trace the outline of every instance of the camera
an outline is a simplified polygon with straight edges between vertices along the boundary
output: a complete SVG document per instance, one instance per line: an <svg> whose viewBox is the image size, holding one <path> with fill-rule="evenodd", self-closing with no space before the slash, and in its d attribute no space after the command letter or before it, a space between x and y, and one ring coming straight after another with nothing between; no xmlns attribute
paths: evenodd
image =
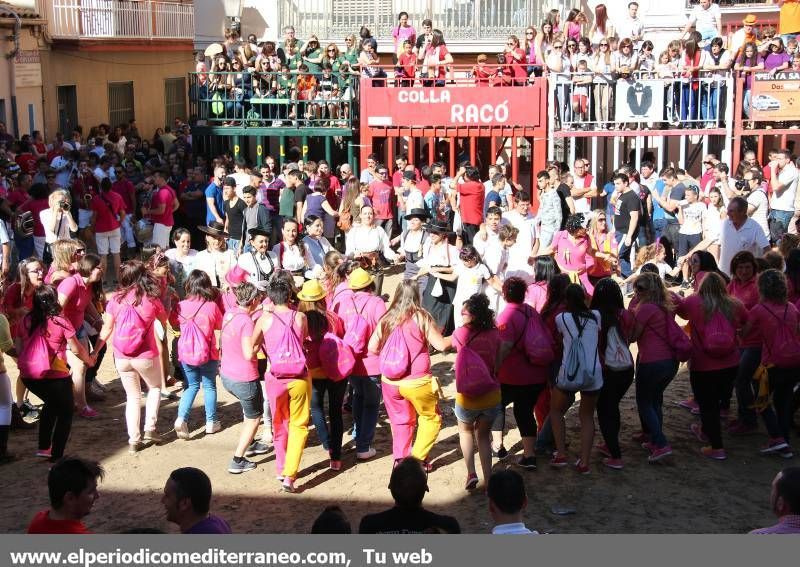
<svg viewBox="0 0 800 567"><path fill-rule="evenodd" d="M736 180L735 183L735 188L738 190L744 190L747 188L748 184L746 180L742 179L743 180Z"/></svg>
<svg viewBox="0 0 800 567"><path fill-rule="evenodd" d="M64 211L69 211L71 207L70 203L65 200L63 200L59 202L59 207Z"/></svg>

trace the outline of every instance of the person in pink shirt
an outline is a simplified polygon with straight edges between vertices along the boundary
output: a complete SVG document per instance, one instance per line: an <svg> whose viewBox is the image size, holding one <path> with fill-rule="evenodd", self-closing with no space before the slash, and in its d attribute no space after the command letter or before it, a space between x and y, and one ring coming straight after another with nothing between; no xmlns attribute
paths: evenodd
<svg viewBox="0 0 800 567"><path fill-rule="evenodd" d="M384 164L379 164L376 168L376 179L369 184L368 196L371 202L377 225L382 227L390 239L392 235L393 223L393 200L395 192L390 181L388 168Z"/></svg>
<svg viewBox="0 0 800 567"><path fill-rule="evenodd" d="M502 433L504 427L505 407L512 403L515 419L522 438L523 454L518 463L521 467L532 470L536 469L535 445L537 434L537 424L534 418L534 409L551 373L550 366L533 366L524 351L525 332L528 332L528 318L541 319L541 315L524 302L527 286L521 278L511 277L504 282L502 292L507 307L497 316L497 325L503 345L500 355L500 364L498 372L502 395L501 414L494 420L493 431Z"/></svg>
<svg viewBox="0 0 800 567"><path fill-rule="evenodd" d="M753 376L761 362L761 337L758 329L751 329L750 333L739 336L739 348L740 356L735 385L738 416L736 420L731 422L727 429L730 435L743 435L754 432L757 428L757 414L753 406L755 395L753 389ZM757 278L759 270L758 265L753 254L748 251L739 251L731 260L730 271L732 278L727 287L729 294L743 303L744 307L748 310L752 309L759 301Z"/></svg>
<svg viewBox="0 0 800 567"><path fill-rule="evenodd" d="M612 368L607 365L605 355L611 333L615 332L626 348L634 326L634 318L632 313L624 308L624 300L618 283L610 278L604 278L597 282L590 308L600 313L602 323L599 336L598 351L602 367L603 383L597 402L597 416L604 443L597 446L597 450L604 455L602 462L607 467L617 470L624 468L619 440L621 421L619 404L633 382L634 366L632 356L628 368L619 366Z"/></svg>
<svg viewBox="0 0 800 567"><path fill-rule="evenodd" d="M392 35L394 46L394 61L397 62L399 57L402 53L405 42L407 42L413 47L416 41L416 31L414 27L409 24L409 16L407 12L401 11L398 16L398 25L392 29Z"/></svg>
<svg viewBox="0 0 800 567"><path fill-rule="evenodd" d="M634 312L634 329L629 340L638 342L638 354L636 364L636 401L643 432L638 438L650 453L648 460L652 463L672 454L672 449L663 431L663 393L677 373L679 364L672 347L667 338L667 321L674 316L672 302L662 280L656 273L642 273L636 279L634 285L634 298L637 303Z"/></svg>
<svg viewBox="0 0 800 567"><path fill-rule="evenodd" d="M106 177L100 182L100 190L92 201L91 206L93 215L92 222L98 252L102 260L102 270L106 273L108 255L112 255L113 267L113 281L118 281L119 275L121 239L121 225L125 219L127 209L122 197L112 190L112 184L110 178Z"/></svg>
<svg viewBox="0 0 800 567"><path fill-rule="evenodd" d="M491 426L500 410L501 392L497 376L497 370L501 345L501 339L494 320L494 313L489 307L489 299L483 294L477 293L467 298L460 309L464 325L456 329L452 336L452 343L457 352L467 346L479 355L496 384L482 395L472 396L460 393L456 393L455 413L458 423L459 438L462 454L467 471L466 490L471 490L477 487L479 480L475 470L474 447L476 437L483 476L484 486L488 485L492 470L491 443Z"/></svg>
<svg viewBox="0 0 800 567"><path fill-rule="evenodd" d="M84 321L98 330L102 325L102 320L92 301L92 294L90 290L91 283L102 281L103 275L100 258L94 254L88 254L80 257L77 272L60 281L57 288L59 302L62 307L64 316L69 320L76 331L79 342L88 350L89 343L87 334L84 328ZM66 360L70 367L73 382L75 403L79 410L79 416L86 418L96 418L98 414L93 408L89 407L86 397L86 377L87 367L75 354L69 351Z"/></svg>
<svg viewBox="0 0 800 567"><path fill-rule="evenodd" d="M164 250L169 249L170 234L174 224L173 213L180 206L175 191L167 184L168 172L159 169L154 172L153 176L155 187L149 206L142 206L142 214L150 218L153 222L152 244L160 246Z"/></svg>
<svg viewBox="0 0 800 567"><path fill-rule="evenodd" d="M63 315L55 290L50 286L44 285L34 291L32 310L21 321L21 345L20 354L25 356L29 344L40 329L44 334L47 345L47 356L51 359L50 370L40 377L27 376L22 369L19 374L25 386L44 403L39 420L38 447L36 455L56 462L62 457L70 434L74 408L73 388L70 378L70 372L65 362L67 350L75 355L84 364L93 367L95 360L77 339L75 330L69 319Z"/></svg>
<svg viewBox="0 0 800 567"><path fill-rule="evenodd" d="M296 479L307 438L312 386L310 377L305 367L300 374L290 377L278 377L272 374L272 367L265 373L265 387L272 414L273 438L275 446L275 461L282 490L286 492L294 492ZM293 288L287 279L272 277L267 286L267 293L274 305L272 312L264 312L256 324L252 339L255 344L263 340L263 349L270 358L279 350L284 334L293 333L301 345L308 339L308 326L305 314L290 307L290 302L293 298Z"/></svg>
<svg viewBox="0 0 800 567"><path fill-rule="evenodd" d="M720 424L720 401L735 380L740 358L736 337L747 318L747 311L742 303L728 294L724 280L717 273L709 272L700 286L698 293L687 297L678 304L676 313L690 322L693 351L689 363L692 391L700 409L701 424L693 423L690 429L699 441L711 443L701 448L701 455L717 460L726 460L727 454L723 447ZM730 348L724 349L724 338L730 336Z"/></svg>
<svg viewBox="0 0 800 567"><path fill-rule="evenodd" d="M442 352L451 346L451 341L442 337L431 316L421 306L418 286L416 282L405 280L398 286L389 308L381 319L369 342L369 352L384 357L390 336L395 332L400 333L408 351L410 361L406 375L398 379L392 379L382 375L382 389L385 407L389 417L392 433L393 454L396 464L410 455L422 461L429 472L432 468L427 459L440 431L442 421L438 409L438 394L440 390L437 379L432 375L429 345ZM415 426L418 431L412 448Z"/></svg>
<svg viewBox="0 0 800 567"><path fill-rule="evenodd" d="M743 334L747 335L751 329L756 329L762 340L761 364L768 368L769 376L769 388L773 403L761 412L769 437L768 444L761 449L762 453L776 453L786 458L793 456L793 452L789 444L789 435L792 424L792 400L793 390L800 374L800 359L794 365L782 361L780 366L776 364L780 352L796 345L800 323L800 312L797 307L787 301L787 287L785 275L775 269L769 269L760 274L758 281L760 302L750 310ZM783 336L794 340L795 344L777 344L775 340ZM784 326L784 333L777 332Z"/></svg>
<svg viewBox="0 0 800 567"><path fill-rule="evenodd" d="M583 224L584 220L583 214L572 214L566 221L565 230L555 233L550 247L540 252L540 254L553 254L561 271L568 274L574 283L580 282L590 296L593 291L593 286L587 274L594 264L594 258L595 252Z"/></svg>
<svg viewBox="0 0 800 567"><path fill-rule="evenodd" d="M188 420L192 406L202 383L205 412L205 434L213 434L221 430L221 425L216 415L216 378L219 368L220 355L215 332L221 329L223 314L216 302L217 293L206 273L199 270L193 270L187 278L185 284L186 298L174 306L170 320L173 329L180 328L181 336L185 334L190 325L196 326L207 343L209 358L204 364L191 364L183 359L180 345L177 349L177 354L187 385L181 397L178 409L178 415L174 425L177 436L181 439L189 439L189 431Z"/></svg>
<svg viewBox="0 0 800 567"><path fill-rule="evenodd" d="M308 370L312 379L311 416L317 435L324 450L328 451L330 458L329 468L334 471L341 470L342 441L344 429L342 409L347 385L347 379L334 381L326 373L320 360L320 347L326 333L332 333L340 338L344 337L344 326L341 318L333 312L326 309L325 299L327 294L318 280L307 280L298 294L298 310L306 315L309 333L305 346ZM324 404L327 393L330 425L326 422Z"/></svg>
<svg viewBox="0 0 800 567"><path fill-rule="evenodd" d="M560 272L559 268L551 256L538 256L535 261L533 282L528 284L525 298L525 302L541 314L547 299L547 290L549 282L555 274Z"/></svg>
<svg viewBox="0 0 800 567"><path fill-rule="evenodd" d="M115 364L126 393L126 409L125 413L128 436L129 452L133 454L142 449L145 443L161 444L161 437L156 428L161 397L162 377L162 368L153 325L156 320L166 324L167 314L160 299L161 289L158 280L141 261L133 260L122 265L120 273L120 288L107 303L105 320L96 349L100 351L115 330L118 320L125 314L125 324L129 323L131 328L123 330L131 336L141 336L140 344L126 345L120 335L121 329L117 328L112 344ZM144 437L141 432L141 381L148 387L145 412Z"/></svg>
<svg viewBox="0 0 800 567"><path fill-rule="evenodd" d="M253 338L255 326L253 315L260 307L260 291L252 284L245 281L233 288L236 299L236 306L225 313L221 328L220 344L221 348L220 375L222 383L226 390L239 400L243 415L243 421L234 455L227 469L230 474L239 474L256 469L256 464L246 457L269 453L270 448L254 441L264 410L263 388L260 382L257 353L261 348L261 344Z"/></svg>
<svg viewBox="0 0 800 567"><path fill-rule="evenodd" d="M382 391L380 377L379 356L367 348L364 352L356 353L356 362L349 383L352 389L351 405L355 431L356 457L357 461L369 460L376 455L376 450L371 446L377 424ZM336 295L334 300L332 309L338 313L344 322L346 331L353 327L353 317L356 312L366 321L367 338L373 335L380 319L386 312L386 306L382 298L378 296L373 276L361 268L355 268L350 273L346 283L353 299L346 299L346 293L342 292L341 308L336 311ZM343 264L345 272L356 263Z"/></svg>

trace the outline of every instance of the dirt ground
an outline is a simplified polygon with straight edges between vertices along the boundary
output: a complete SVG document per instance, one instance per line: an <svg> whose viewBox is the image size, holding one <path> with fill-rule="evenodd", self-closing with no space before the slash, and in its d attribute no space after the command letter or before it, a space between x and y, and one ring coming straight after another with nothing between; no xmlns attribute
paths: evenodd
<svg viewBox="0 0 800 567"><path fill-rule="evenodd" d="M100 461L105 469L100 498L84 522L96 533L117 533L138 528L152 528L175 533L176 527L167 523L159 499L170 470L183 466L198 466L211 477L214 493L212 511L227 519L236 533L306 533L323 506L334 503L341 505L356 530L361 516L390 507L392 501L387 487L392 466L391 435L387 418L383 412L374 441L379 455L370 462L356 464L353 446L347 433L343 471L330 472L327 458L312 427L302 461L297 494L280 493L272 454L255 458L259 468L243 475L230 475L226 469L238 436L241 413L237 402L218 383L219 411L224 430L214 435L205 436L201 392L191 413L192 440L179 441L171 428L178 408L175 400L161 404L158 427L166 436L166 444L128 455L124 418L124 393L109 356L105 357L99 377L109 389L107 401L93 404L101 416L92 421L76 417L67 453ZM775 522L769 507L770 482L779 469L797 461L759 455L758 446L766 440L766 433L742 438L724 437L730 458L722 463L703 458L698 451L700 444L688 430L694 417L673 403L689 395L688 375L684 366L666 392L664 409L665 431L674 449L674 455L657 464L648 464L645 451L630 437L640 429L632 387L622 402L623 423L621 437L625 469L620 471L604 468L599 453L594 455L589 476L580 476L572 469L551 469L542 457L537 471L520 471L526 479L529 503L524 519L530 528L549 533L739 533ZM454 354L433 356L434 372L442 381L448 398L441 403L444 425L430 458L435 468L428 478L430 491L423 503L432 510L456 516L464 532L488 533L493 525L483 491L468 493L462 489L467 475L461 457L453 408L455 391L452 370ZM10 450L20 458L0 469L1 532L23 532L35 512L47 507L47 464L36 457L36 430L11 432ZM505 461L495 461L495 467L510 467L521 453L521 444L510 409L507 422L512 428L505 439L510 455ZM573 459L578 447L577 415L573 409L566 418ZM552 508L574 508L575 514L560 516ZM386 279L385 290L392 290L399 277ZM8 361L10 376L17 375L12 361Z"/></svg>

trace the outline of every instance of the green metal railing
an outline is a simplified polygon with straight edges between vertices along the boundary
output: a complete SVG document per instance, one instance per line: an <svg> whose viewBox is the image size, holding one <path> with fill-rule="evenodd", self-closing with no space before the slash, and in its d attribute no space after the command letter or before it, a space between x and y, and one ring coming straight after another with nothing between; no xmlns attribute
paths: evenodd
<svg viewBox="0 0 800 567"><path fill-rule="evenodd" d="M199 126L250 128L333 128L352 130L357 112L358 76L350 74L335 74L329 75L304 73L250 72L189 73L189 110L195 124Z"/></svg>

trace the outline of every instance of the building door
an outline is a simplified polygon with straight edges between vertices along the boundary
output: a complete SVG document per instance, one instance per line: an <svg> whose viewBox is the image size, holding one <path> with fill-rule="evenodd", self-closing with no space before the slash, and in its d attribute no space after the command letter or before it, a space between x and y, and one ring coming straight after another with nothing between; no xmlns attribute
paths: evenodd
<svg viewBox="0 0 800 567"><path fill-rule="evenodd" d="M66 139L70 139L70 133L78 124L77 102L76 85L57 86L58 123L60 130Z"/></svg>
<svg viewBox="0 0 800 567"><path fill-rule="evenodd" d="M184 122L188 122L188 117L186 111L186 99L187 93L185 77L173 78L165 79L165 123L173 128L175 118L179 118Z"/></svg>
<svg viewBox="0 0 800 567"><path fill-rule="evenodd" d="M134 107L134 95L133 82L122 82L120 83L108 83L109 123L113 128L122 124L127 124L130 120L135 118Z"/></svg>

